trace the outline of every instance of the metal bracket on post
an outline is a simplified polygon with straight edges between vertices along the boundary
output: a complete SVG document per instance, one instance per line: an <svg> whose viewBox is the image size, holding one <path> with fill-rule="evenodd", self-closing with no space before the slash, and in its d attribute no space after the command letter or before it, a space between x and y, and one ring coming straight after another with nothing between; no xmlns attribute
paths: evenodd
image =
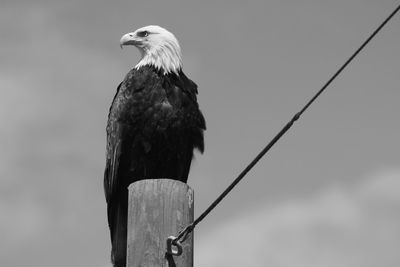
<svg viewBox="0 0 400 267"><path fill-rule="evenodd" d="M183 249L181 244L177 239L176 241L176 237L172 236L169 236L167 239L167 244L166 248L167 252L166 251L167 255L175 256L179 256L183 253ZM173 249L173 246L177 247L176 248L176 250Z"/></svg>

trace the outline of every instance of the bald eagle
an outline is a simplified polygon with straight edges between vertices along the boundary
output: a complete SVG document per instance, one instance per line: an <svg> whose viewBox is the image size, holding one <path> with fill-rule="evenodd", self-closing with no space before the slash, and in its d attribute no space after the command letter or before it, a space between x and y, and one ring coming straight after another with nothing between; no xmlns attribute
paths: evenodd
<svg viewBox="0 0 400 267"><path fill-rule="evenodd" d="M132 183L141 179L168 178L185 182L187 181L194 150L196 149L202 153L204 149L203 132L206 128L205 121L197 102L197 85L183 73L181 51L178 41L172 33L159 26L147 26L130 33L123 35L120 41L120 46L132 45L137 47L141 53L141 60L125 77L118 87L108 114L107 133L106 164L104 176L104 187L107 204L107 213L112 245L111 258L114 267L126 266L128 192L127 187Z"/></svg>

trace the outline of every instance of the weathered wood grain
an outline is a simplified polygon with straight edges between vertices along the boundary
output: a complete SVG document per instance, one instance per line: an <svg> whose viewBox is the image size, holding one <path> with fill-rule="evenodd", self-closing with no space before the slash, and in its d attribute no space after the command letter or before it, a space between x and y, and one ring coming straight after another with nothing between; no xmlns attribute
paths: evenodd
<svg viewBox="0 0 400 267"><path fill-rule="evenodd" d="M194 212L193 191L188 185L179 181L168 179L151 179L138 181L129 185L128 231L127 262L127 267L153 267L157 266L170 267L174 266L185 267L193 267L193 240L191 235L183 244L183 255L175 257L165 257L166 247L166 238L172 235L176 236L179 231L193 221Z"/></svg>

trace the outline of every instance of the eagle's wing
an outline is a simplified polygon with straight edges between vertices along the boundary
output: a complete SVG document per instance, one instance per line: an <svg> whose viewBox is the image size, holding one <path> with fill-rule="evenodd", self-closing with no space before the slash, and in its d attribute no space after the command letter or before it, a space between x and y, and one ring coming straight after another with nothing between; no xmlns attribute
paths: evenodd
<svg viewBox="0 0 400 267"><path fill-rule="evenodd" d="M106 166L104 173L104 188L107 205L107 214L112 244L112 261L125 260L126 256L127 211L128 200L127 187L127 181L126 177L129 173L130 165L137 165L136 158L130 155L134 146L132 143L132 134L134 126L128 123L125 123L119 120L116 114L119 114L124 105L119 104L121 86L125 86L122 82L118 87L116 95L113 100L108 117L107 130Z"/></svg>
<svg viewBox="0 0 400 267"><path fill-rule="evenodd" d="M115 95L113 99L112 104L110 107L107 126L107 135L106 158L106 165L104 173L104 190L107 203L110 203L114 190L119 187L115 184L119 181L116 178L118 174L118 165L121 154L121 139L123 132L121 128L116 125L112 120L111 115L111 111L114 105L116 99L121 87L122 83L120 83L118 87Z"/></svg>

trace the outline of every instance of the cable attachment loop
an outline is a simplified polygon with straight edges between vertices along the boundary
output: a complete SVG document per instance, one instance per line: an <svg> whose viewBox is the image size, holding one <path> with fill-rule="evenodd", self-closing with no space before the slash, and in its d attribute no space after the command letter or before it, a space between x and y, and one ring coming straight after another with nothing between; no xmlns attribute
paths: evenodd
<svg viewBox="0 0 400 267"><path fill-rule="evenodd" d="M169 236L167 239L167 243L166 250L167 250L166 254L169 255L176 256L180 256L183 252L182 243L180 242L184 242L188 237L189 235L193 230L195 225L191 224L190 224L180 232L179 233L177 237L173 236ZM176 250L173 249L173 246L176 247Z"/></svg>
<svg viewBox="0 0 400 267"><path fill-rule="evenodd" d="M172 256L180 256L183 252L182 244L181 243L177 238L173 236L169 236L167 239L166 244L166 254ZM176 251L174 248L172 247L176 247Z"/></svg>

